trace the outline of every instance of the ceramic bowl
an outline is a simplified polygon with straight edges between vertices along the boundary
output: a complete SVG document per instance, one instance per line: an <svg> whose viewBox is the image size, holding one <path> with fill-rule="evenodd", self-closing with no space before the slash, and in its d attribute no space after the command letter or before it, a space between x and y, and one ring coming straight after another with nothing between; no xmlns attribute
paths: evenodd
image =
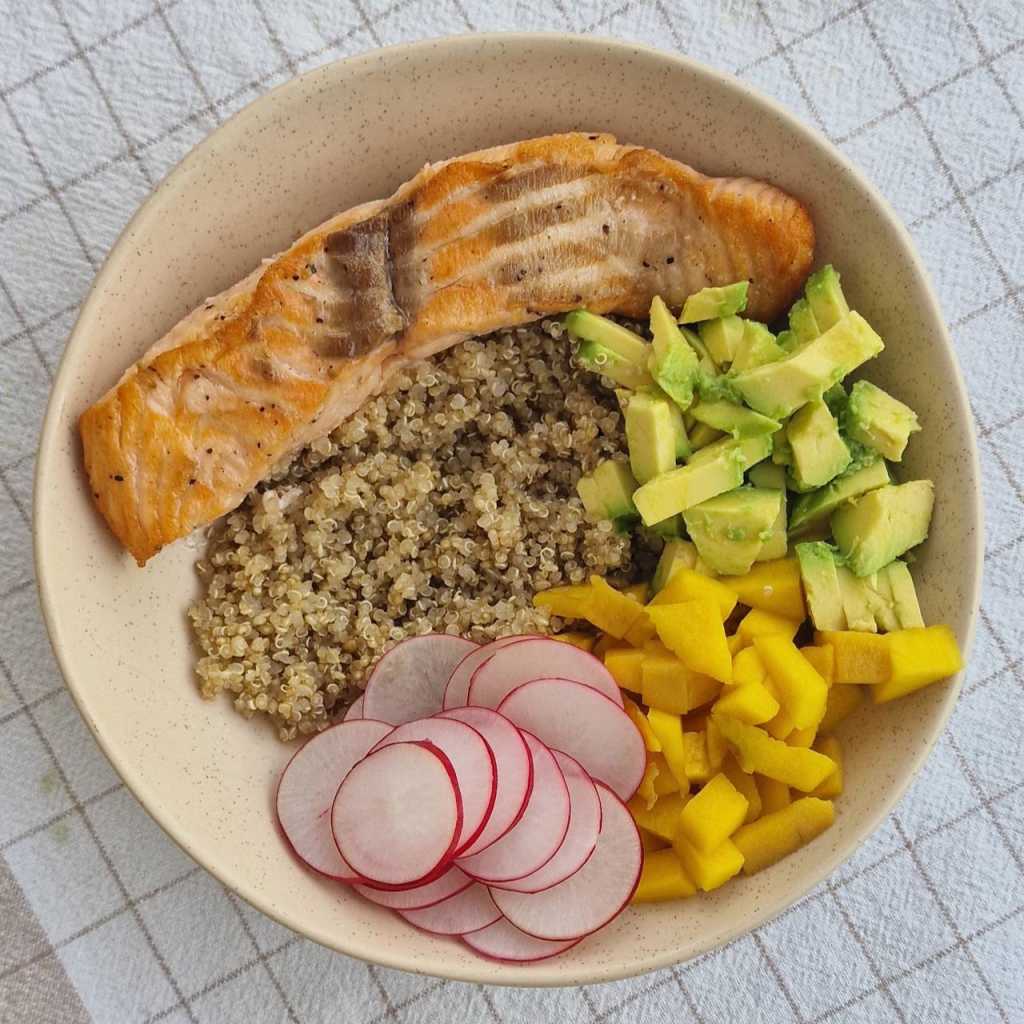
<svg viewBox="0 0 1024 1024"><path fill-rule="evenodd" d="M462 980L530 985L569 985L621 978L685 960L728 941L779 913L837 868L877 828L925 760L957 697L957 680L859 714L840 731L847 750L847 784L834 827L805 849L763 873L694 900L629 909L614 924L558 958L529 967L481 960L456 941L432 937L297 866L276 830L270 804L275 779L290 753L266 729L239 717L225 699L205 704L198 695L186 608L196 594L197 542L178 542L140 570L115 542L90 504L75 420L148 346L196 304L242 277L261 259L337 211L390 192L426 162L511 140L571 129L611 131L623 141L651 146L711 174L765 177L800 197L811 209L818 231L818 262L835 262L852 305L866 315L888 344L869 374L918 410L923 425L900 472L937 480L938 501L932 534L914 568L927 621L949 622L965 648L971 641L981 565L978 465L967 399L935 296L907 233L874 188L821 136L738 81L687 60L634 45L559 35L465 36L381 50L311 71L262 97L218 129L173 171L135 215L99 273L71 337L55 384L42 438L35 495L35 548L44 616L67 684L104 752L145 808L189 855L246 900L284 925L331 948L384 965Z"/></svg>

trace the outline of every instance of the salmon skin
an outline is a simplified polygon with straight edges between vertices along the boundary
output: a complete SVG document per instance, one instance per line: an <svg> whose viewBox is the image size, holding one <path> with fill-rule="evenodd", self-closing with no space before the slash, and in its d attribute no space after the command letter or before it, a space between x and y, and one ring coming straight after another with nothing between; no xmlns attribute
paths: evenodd
<svg viewBox="0 0 1024 1024"><path fill-rule="evenodd" d="M473 336L579 308L643 318L655 294L676 305L701 287L750 280L747 316L772 321L793 301L812 264L815 229L799 201L767 183L745 178L711 178L649 149L617 144L612 135L572 133L522 141L429 165L389 197L344 212L315 228L235 286L202 304L159 341L79 419L91 494L114 534L141 565L166 545L236 507L280 459L330 431L381 389L397 370Z"/></svg>

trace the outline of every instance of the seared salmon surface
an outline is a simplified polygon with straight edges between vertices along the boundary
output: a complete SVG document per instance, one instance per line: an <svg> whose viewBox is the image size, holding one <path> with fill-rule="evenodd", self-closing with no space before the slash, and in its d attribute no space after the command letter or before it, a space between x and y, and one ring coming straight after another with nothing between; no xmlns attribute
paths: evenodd
<svg viewBox="0 0 1024 1024"><path fill-rule="evenodd" d="M749 279L748 316L768 322L782 313L795 297L813 262L814 229L807 211L797 200L765 182L744 178L711 178L649 149L617 144L612 135L572 133L512 143L427 166L386 200L367 203L326 221L235 286L202 304L161 339L79 419L85 463L94 499L112 531L141 565L166 545L236 507L280 459L330 431L385 385L396 370L471 337L584 306L593 312L645 317L655 294L676 306L700 288Z"/></svg>

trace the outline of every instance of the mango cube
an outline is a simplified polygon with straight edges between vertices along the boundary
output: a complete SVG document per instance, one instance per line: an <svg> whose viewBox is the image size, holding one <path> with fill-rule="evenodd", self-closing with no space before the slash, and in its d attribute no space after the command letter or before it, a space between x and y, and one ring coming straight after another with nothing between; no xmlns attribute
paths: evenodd
<svg viewBox="0 0 1024 1024"><path fill-rule="evenodd" d="M855 684L836 684L830 688L826 708L825 714L819 727L819 732L828 733L834 731L837 726L861 706L866 700L864 688Z"/></svg>
<svg viewBox="0 0 1024 1024"><path fill-rule="evenodd" d="M764 663L779 696L781 706L792 720L795 728L803 729L812 726L817 726L824 714L828 690L825 681L803 656L790 639L781 635L774 634L755 637L754 645Z"/></svg>
<svg viewBox="0 0 1024 1024"><path fill-rule="evenodd" d="M680 788L679 784L669 767L662 754L651 753L647 759L659 769L654 779L654 790L659 797L673 792L679 792Z"/></svg>
<svg viewBox="0 0 1024 1024"><path fill-rule="evenodd" d="M757 775L755 777L762 804L762 815L770 814L790 805L792 799L789 786L763 775Z"/></svg>
<svg viewBox="0 0 1024 1024"><path fill-rule="evenodd" d="M673 848L682 863L687 874L702 891L711 891L719 887L740 872L743 866L743 856L737 847L728 839L710 853L702 853L695 848L682 835L677 835L673 842Z"/></svg>
<svg viewBox="0 0 1024 1024"><path fill-rule="evenodd" d="M747 683L765 684L767 671L761 658L756 649L750 645L734 654L733 663L733 684L740 685Z"/></svg>
<svg viewBox="0 0 1024 1024"><path fill-rule="evenodd" d="M641 669L644 658L644 651L629 647L622 647L607 651L603 659L605 666L620 687L635 693L641 693Z"/></svg>
<svg viewBox="0 0 1024 1024"><path fill-rule="evenodd" d="M746 875L752 875L775 863L805 845L828 828L834 822L834 808L831 802L813 797L804 797L778 811L763 816L755 822L743 826L736 832L732 842L743 857L743 870Z"/></svg>
<svg viewBox="0 0 1024 1024"><path fill-rule="evenodd" d="M642 605L647 602L649 595L649 584L645 582L638 582L627 586L622 589L623 594Z"/></svg>
<svg viewBox="0 0 1024 1024"><path fill-rule="evenodd" d="M650 854L671 847L667 841L660 837L648 832L642 828L638 828L641 841L641 846L644 852L645 856Z"/></svg>
<svg viewBox="0 0 1024 1024"><path fill-rule="evenodd" d="M647 714L648 721L662 747L662 753L671 773L675 778L683 792L689 792L689 777L687 773L687 760L684 745L684 737L681 720L677 715L669 714L656 708L650 708Z"/></svg>
<svg viewBox="0 0 1024 1024"><path fill-rule="evenodd" d="M723 622L730 616L737 602L736 596L724 583L683 566L674 573L670 580L649 603L648 608L680 603L702 598L709 599L717 605Z"/></svg>
<svg viewBox="0 0 1024 1024"><path fill-rule="evenodd" d="M732 661L718 608L708 597L676 603L648 607L648 613L656 628L661 641L671 650L693 671L707 675L722 682L732 682Z"/></svg>
<svg viewBox="0 0 1024 1024"><path fill-rule="evenodd" d="M836 770L819 785L810 795L824 799L834 799L842 794L844 781L842 749L838 739L832 736L819 738L814 745L814 749L828 757L836 764Z"/></svg>
<svg viewBox="0 0 1024 1024"><path fill-rule="evenodd" d="M879 684L887 682L891 675L890 634L881 635L857 631L848 630L844 631L823 631L815 634L815 643L832 647L835 659L835 684L859 683L864 684Z"/></svg>
<svg viewBox="0 0 1024 1024"><path fill-rule="evenodd" d="M636 621L644 615L644 607L627 595L610 586L603 578L593 574L590 578L590 594L583 616L601 631L622 640Z"/></svg>
<svg viewBox="0 0 1024 1024"><path fill-rule="evenodd" d="M708 761L712 774L720 771L725 758L729 753L729 747L715 720L708 715L705 722L704 730Z"/></svg>
<svg viewBox="0 0 1024 1024"><path fill-rule="evenodd" d="M629 800L628 806L635 822L642 828L669 841L673 839L678 832L682 813L690 796L676 792L659 798L652 808L647 808L643 801L638 799L636 795Z"/></svg>
<svg viewBox="0 0 1024 1024"><path fill-rule="evenodd" d="M652 809L658 800L658 795L653 782L659 774L659 766L648 760L646 764L644 774L633 798L632 799L643 805L648 811Z"/></svg>
<svg viewBox="0 0 1024 1024"><path fill-rule="evenodd" d="M757 563L746 574L732 577L723 577L721 582L738 596L739 601L748 606L800 622L807 617L798 562L794 557Z"/></svg>
<svg viewBox="0 0 1024 1024"><path fill-rule="evenodd" d="M721 684L710 677L692 671L673 654L647 651L642 664L642 700L648 705L671 713L684 714L714 699L721 689Z"/></svg>
<svg viewBox="0 0 1024 1024"><path fill-rule="evenodd" d="M646 750L652 753L660 752L662 747L647 718L637 704L627 697L623 697L624 709L642 736Z"/></svg>
<svg viewBox="0 0 1024 1024"><path fill-rule="evenodd" d="M835 681L835 653L833 648L829 646L817 646L809 645L799 649L800 653L806 658L825 681L827 686L831 687Z"/></svg>
<svg viewBox="0 0 1024 1024"><path fill-rule="evenodd" d="M689 731L683 733L685 768L688 781L699 784L706 782L714 773L708 754L707 746L706 733L702 731Z"/></svg>
<svg viewBox="0 0 1024 1024"><path fill-rule="evenodd" d="M588 618L592 589L589 584L555 587L536 593L533 599L535 607L547 609L551 614L570 619L581 619Z"/></svg>
<svg viewBox="0 0 1024 1024"><path fill-rule="evenodd" d="M900 630L887 634L891 664L891 675L888 680L871 688L875 703L885 702L911 693L925 686L953 675L964 666L955 636L948 626L940 625L931 627Z"/></svg>
<svg viewBox="0 0 1024 1024"><path fill-rule="evenodd" d="M735 658L736 654L745 648L746 642L744 638L737 634L727 636L727 644L731 655Z"/></svg>
<svg viewBox="0 0 1024 1024"><path fill-rule="evenodd" d="M748 823L760 817L762 810L762 801L755 776L747 773L742 770L733 755L728 754L723 763L722 771L734 786L747 800L748 808L743 823Z"/></svg>
<svg viewBox="0 0 1024 1024"><path fill-rule="evenodd" d="M771 720L778 712L780 707L779 703L763 683L755 682L726 687L714 706L717 711L749 724L758 725Z"/></svg>
<svg viewBox="0 0 1024 1024"><path fill-rule="evenodd" d="M591 652L597 639L594 635L578 632L564 632L564 633L552 635L552 639L569 644L587 652Z"/></svg>
<svg viewBox="0 0 1024 1024"><path fill-rule="evenodd" d="M600 660L603 661L607 653L612 650L625 648L629 646L625 641L603 633L596 641L591 653Z"/></svg>
<svg viewBox="0 0 1024 1024"><path fill-rule="evenodd" d="M699 853L710 854L734 833L745 820L748 808L748 801L733 785L725 774L719 773L712 778L685 806L680 817L678 831Z"/></svg>
<svg viewBox="0 0 1024 1024"><path fill-rule="evenodd" d="M697 890L694 883L687 874L677 854L671 849L660 849L645 856L640 879L636 890L632 898L632 903L660 902L693 896Z"/></svg>
<svg viewBox="0 0 1024 1024"><path fill-rule="evenodd" d="M818 726L812 726L805 729L794 729L785 739L788 745L795 747L809 748L814 744L818 731Z"/></svg>
<svg viewBox="0 0 1024 1024"><path fill-rule="evenodd" d="M645 609L641 614L630 626L623 638L626 642L634 647L641 648L648 642L656 636L656 630Z"/></svg>
<svg viewBox="0 0 1024 1024"><path fill-rule="evenodd" d="M742 636L747 644L753 643L755 637L778 634L792 640L801 625L799 621L789 619L758 609L751 609L740 622L736 634Z"/></svg>

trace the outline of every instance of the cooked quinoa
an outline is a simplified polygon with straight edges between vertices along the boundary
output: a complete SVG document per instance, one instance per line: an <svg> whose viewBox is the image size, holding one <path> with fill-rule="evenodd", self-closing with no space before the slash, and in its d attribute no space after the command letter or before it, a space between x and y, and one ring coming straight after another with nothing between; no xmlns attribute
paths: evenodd
<svg viewBox="0 0 1024 1024"><path fill-rule="evenodd" d="M561 624L531 604L535 592L554 585L584 582L591 572L627 580L643 556L632 537L616 533L610 522L589 522L574 489L577 478L600 460L624 452L623 424L612 393L593 375L573 367L570 344L555 321L457 344L449 352L399 374L390 389L278 470L215 528L198 568L206 594L189 612L204 657L197 662L201 691L207 699L226 689L239 713L270 717L283 740L322 729L357 697L377 657L405 637L439 630L482 641L514 633L547 632Z"/></svg>

